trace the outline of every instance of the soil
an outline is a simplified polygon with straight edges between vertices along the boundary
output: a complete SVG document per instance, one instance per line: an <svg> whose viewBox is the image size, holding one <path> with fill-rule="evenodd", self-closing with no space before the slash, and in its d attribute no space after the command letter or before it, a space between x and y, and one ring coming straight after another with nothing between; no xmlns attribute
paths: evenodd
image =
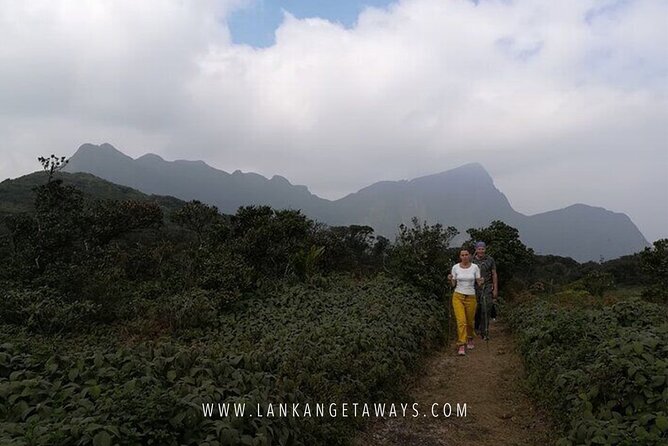
<svg viewBox="0 0 668 446"><path fill-rule="evenodd" d="M500 320L490 322L490 340L486 342L477 337L475 348L463 356L457 356L454 342L434 354L409 390L410 401L419 403L419 417L413 417L410 405L406 417L386 418L373 418L352 444L356 446L412 446L507 445L514 446L555 444L556 436L547 415L535 406L522 387L524 372L521 358L515 347L509 328ZM466 416L456 417L456 404L466 404ZM442 413L445 403L450 403L453 412L449 418ZM431 405L437 403L439 417L431 417Z"/></svg>

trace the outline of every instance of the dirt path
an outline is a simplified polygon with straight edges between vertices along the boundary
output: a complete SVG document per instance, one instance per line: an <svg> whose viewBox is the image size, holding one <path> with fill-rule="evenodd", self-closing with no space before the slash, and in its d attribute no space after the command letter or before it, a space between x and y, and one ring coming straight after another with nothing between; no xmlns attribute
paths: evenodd
<svg viewBox="0 0 668 446"><path fill-rule="evenodd" d="M491 322L489 345L477 338L475 349L463 357L456 356L454 344L434 354L427 364L424 371L410 390L411 402L420 402L420 417L414 418L409 415L405 418L377 418L372 420L368 427L354 442L354 446L394 446L413 445L417 446L502 445L541 445L554 444L555 440L549 423L544 414L537 410L521 389L523 366L518 353L514 351L513 339L507 326L501 321ZM453 416L447 418L442 415L438 418L430 416L432 403L450 403L453 407ZM457 418L454 414L456 403L467 404L467 416Z"/></svg>

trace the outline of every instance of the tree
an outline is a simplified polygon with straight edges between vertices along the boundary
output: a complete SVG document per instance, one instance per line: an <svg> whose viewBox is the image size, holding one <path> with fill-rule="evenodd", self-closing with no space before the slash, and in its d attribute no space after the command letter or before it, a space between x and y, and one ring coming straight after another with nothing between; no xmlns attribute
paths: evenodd
<svg viewBox="0 0 668 446"><path fill-rule="evenodd" d="M483 241L488 245L486 252L493 257L496 263L499 285L500 290L508 283L509 279L522 271L526 271L530 269L533 263L534 251L523 244L519 237L519 232L516 228L512 227L501 221L497 220L491 223L488 227L479 229L471 228L466 231L470 237L469 243L473 244L477 241Z"/></svg>
<svg viewBox="0 0 668 446"><path fill-rule="evenodd" d="M291 273L295 272L295 265L299 262L302 255L310 250L311 240L315 226L313 221L309 219L298 210L275 210L268 206L247 206L239 208L236 214L231 217L231 231L229 247L241 255L248 264L252 266L259 277L264 278L284 277Z"/></svg>
<svg viewBox="0 0 668 446"><path fill-rule="evenodd" d="M84 216L86 225L83 230L87 249L91 246L102 246L119 237L132 231L160 227L163 222L163 214L161 209L157 204L145 201L131 200L120 201L114 200L100 200L92 203L85 208Z"/></svg>
<svg viewBox="0 0 668 446"><path fill-rule="evenodd" d="M322 260L323 267L328 270L343 270L360 272L371 267L374 260L372 249L374 248L374 243L373 227L360 225L340 226L329 227L325 225L316 225L313 243L326 248Z"/></svg>
<svg viewBox="0 0 668 446"><path fill-rule="evenodd" d="M173 222L195 233L197 237L198 244L202 248L204 233L217 222L219 222L221 217L216 206L209 206L197 200L193 200L172 214L171 219Z"/></svg>
<svg viewBox="0 0 668 446"><path fill-rule="evenodd" d="M38 157L38 161L42 164L43 169L48 173L48 184L52 181L55 172L62 170L67 164L70 160L66 160L66 157L57 157L53 154L49 157Z"/></svg>
<svg viewBox="0 0 668 446"><path fill-rule="evenodd" d="M643 297L651 301L668 303L668 239L661 239L654 242L652 247L645 248L640 254L640 259L643 271L647 276L648 287L643 292Z"/></svg>
<svg viewBox="0 0 668 446"><path fill-rule="evenodd" d="M415 216L412 220L412 227L401 224L399 228L399 233L389 255L389 261L390 269L396 274L406 280L437 296L441 296L447 287L447 276L452 266L452 260L449 254L448 249L451 242L458 233L456 227L444 227L440 224L429 225L425 222L421 223Z"/></svg>

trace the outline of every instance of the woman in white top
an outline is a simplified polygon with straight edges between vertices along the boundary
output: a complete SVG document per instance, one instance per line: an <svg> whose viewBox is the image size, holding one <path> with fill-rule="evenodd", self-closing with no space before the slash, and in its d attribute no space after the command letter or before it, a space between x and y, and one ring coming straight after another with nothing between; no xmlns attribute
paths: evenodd
<svg viewBox="0 0 668 446"><path fill-rule="evenodd" d="M475 290L475 281L481 286L483 283L481 276L479 267L475 264L471 263L471 256L468 249L462 248L460 252L460 263L454 265L448 278L455 289L452 298L453 309L457 323L458 340L457 342L459 355L465 355L467 347L469 350L474 348L473 338L475 334L474 329L475 316L477 301Z"/></svg>

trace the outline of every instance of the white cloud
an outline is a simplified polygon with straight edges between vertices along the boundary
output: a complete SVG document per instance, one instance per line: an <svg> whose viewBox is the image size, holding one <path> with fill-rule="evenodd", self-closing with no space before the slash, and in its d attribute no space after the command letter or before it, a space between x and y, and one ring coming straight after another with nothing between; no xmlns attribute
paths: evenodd
<svg viewBox="0 0 668 446"><path fill-rule="evenodd" d="M530 213L580 201L628 212L650 239L668 235L668 204L664 201L668 188L668 101L668 3L656 1L481 1L478 5L466 0L404 0L384 9L365 9L354 28L346 28L322 19L297 19L288 13L276 33L276 44L263 50L231 43L223 18L242 1L0 1L0 126L11 161L0 164L1 177L23 173L35 157L46 152L68 153L84 141L110 142L134 156L150 150L172 158L201 158L225 170L248 169L268 175L279 173L332 199L377 180L404 178L446 169L467 161L482 161L518 209ZM609 175L612 168L622 168L630 157L635 167L626 175ZM536 196L534 182L542 179L541 196ZM638 205L638 196L660 207Z"/></svg>

